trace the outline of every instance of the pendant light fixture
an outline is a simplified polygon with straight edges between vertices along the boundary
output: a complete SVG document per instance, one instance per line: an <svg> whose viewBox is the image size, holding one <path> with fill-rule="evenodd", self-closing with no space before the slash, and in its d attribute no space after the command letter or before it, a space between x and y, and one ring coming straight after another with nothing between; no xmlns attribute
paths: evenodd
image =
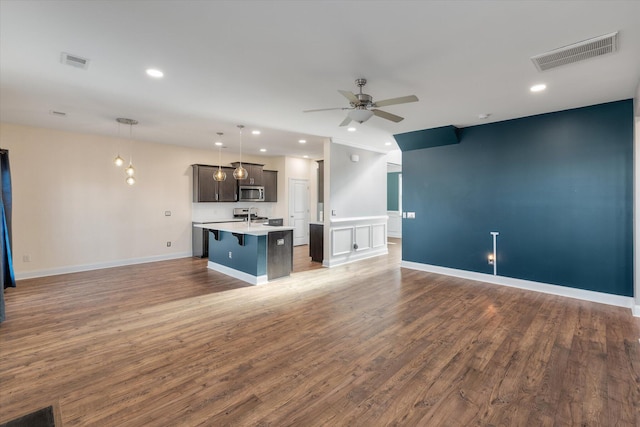
<svg viewBox="0 0 640 427"><path fill-rule="evenodd" d="M129 137L130 159L129 166L125 170L126 176L127 174L126 181L127 185L133 185L137 182L134 176L135 172L132 162L132 146L133 142L132 135L132 129L133 125L139 124L137 120L125 118L117 118L117 123L125 124L129 125Z"/></svg>
<svg viewBox="0 0 640 427"><path fill-rule="evenodd" d="M219 182L221 181L225 181L226 179L226 174L221 168L221 151L222 145L223 145L221 141L219 141L215 143L218 147L219 154L218 159L218 169L213 175L214 180ZM218 131L217 135L222 138L223 133Z"/></svg>
<svg viewBox="0 0 640 427"><path fill-rule="evenodd" d="M239 125L237 126L240 130L240 159L238 167L234 170L233 175L233 177L237 180L243 180L247 178L248 176L247 170L242 166L242 130L244 127L243 125Z"/></svg>
<svg viewBox="0 0 640 427"><path fill-rule="evenodd" d="M124 159L120 156L119 152L114 160L114 163L116 167L121 167L124 163ZM120 122L118 122L118 140L120 141ZM119 143L118 145L120 145L120 142Z"/></svg>

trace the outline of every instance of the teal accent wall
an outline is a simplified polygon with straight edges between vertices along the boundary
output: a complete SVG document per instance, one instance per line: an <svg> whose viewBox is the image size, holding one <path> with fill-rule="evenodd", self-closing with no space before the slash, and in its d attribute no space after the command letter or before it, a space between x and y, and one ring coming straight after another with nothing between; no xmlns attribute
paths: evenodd
<svg viewBox="0 0 640 427"><path fill-rule="evenodd" d="M454 126L450 125L441 127L416 131L393 135L399 147L403 152L428 148L459 143L460 139L460 129Z"/></svg>
<svg viewBox="0 0 640 427"><path fill-rule="evenodd" d="M387 175L387 211L399 211L399 177L402 172L388 172Z"/></svg>
<svg viewBox="0 0 640 427"><path fill-rule="evenodd" d="M231 232L219 231L220 240L215 240L212 233L209 233L209 260L218 264L255 276L259 276L266 275L267 264L266 260L267 240L267 236L263 236L245 235L245 246L238 245L238 240ZM232 251L232 259L227 255Z"/></svg>
<svg viewBox="0 0 640 427"><path fill-rule="evenodd" d="M633 101L625 100L616 102L460 129L460 143L403 153L403 210L416 212L416 219L403 219L403 260L476 272L492 274L494 268L487 263L487 256L492 250L491 231L498 231L498 275L625 296L633 296Z"/></svg>

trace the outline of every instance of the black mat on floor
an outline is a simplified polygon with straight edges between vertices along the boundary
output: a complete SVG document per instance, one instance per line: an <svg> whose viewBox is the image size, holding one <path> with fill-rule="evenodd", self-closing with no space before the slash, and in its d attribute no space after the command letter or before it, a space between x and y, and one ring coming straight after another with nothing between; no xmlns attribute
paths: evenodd
<svg viewBox="0 0 640 427"><path fill-rule="evenodd" d="M55 427L55 423L53 413L53 408L49 406L13 420L6 423L0 424L0 427Z"/></svg>

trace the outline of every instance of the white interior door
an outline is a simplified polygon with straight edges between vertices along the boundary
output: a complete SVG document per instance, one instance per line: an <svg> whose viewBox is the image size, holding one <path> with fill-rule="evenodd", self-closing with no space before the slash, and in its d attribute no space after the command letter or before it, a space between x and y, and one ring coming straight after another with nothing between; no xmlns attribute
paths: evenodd
<svg viewBox="0 0 640 427"><path fill-rule="evenodd" d="M308 244L308 215L309 209L308 192L309 187L308 180L290 178L289 183L289 226L295 227L293 231L293 242L294 246Z"/></svg>

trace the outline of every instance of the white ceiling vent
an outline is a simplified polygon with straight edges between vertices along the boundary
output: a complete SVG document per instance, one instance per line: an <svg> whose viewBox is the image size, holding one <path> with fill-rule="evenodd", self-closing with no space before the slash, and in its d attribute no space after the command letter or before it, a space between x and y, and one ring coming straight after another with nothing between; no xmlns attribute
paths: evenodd
<svg viewBox="0 0 640 427"><path fill-rule="evenodd" d="M76 55L69 54L62 51L61 58L61 62L64 64L83 69L87 70L89 63L89 59L83 58Z"/></svg>
<svg viewBox="0 0 640 427"><path fill-rule="evenodd" d="M618 32L604 35L586 40L551 51L546 53L534 56L531 59L538 70L543 71L564 65L580 61L594 57L611 53L616 52L618 45Z"/></svg>

